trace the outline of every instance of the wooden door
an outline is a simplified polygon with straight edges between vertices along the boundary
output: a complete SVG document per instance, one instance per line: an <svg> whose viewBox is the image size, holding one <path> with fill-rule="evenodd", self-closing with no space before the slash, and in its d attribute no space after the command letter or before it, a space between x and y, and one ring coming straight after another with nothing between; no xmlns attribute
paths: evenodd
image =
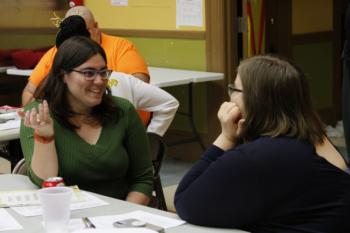
<svg viewBox="0 0 350 233"><path fill-rule="evenodd" d="M306 74L310 84L312 98L314 105L319 112L322 118L326 123L331 124L341 118L341 70L342 30L342 19L345 0L320 0L316 1L294 0L266 0L266 50L270 53L277 53L292 59L303 69Z"/></svg>

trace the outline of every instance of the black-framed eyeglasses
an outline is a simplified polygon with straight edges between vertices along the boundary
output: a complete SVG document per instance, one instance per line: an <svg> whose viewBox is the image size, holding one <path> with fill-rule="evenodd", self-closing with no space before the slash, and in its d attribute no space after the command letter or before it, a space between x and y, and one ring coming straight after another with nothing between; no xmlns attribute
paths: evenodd
<svg viewBox="0 0 350 233"><path fill-rule="evenodd" d="M228 84L228 95L231 96L233 96L231 95L235 92L239 92L241 93L244 91L240 89L239 89L234 86L234 84Z"/></svg>
<svg viewBox="0 0 350 233"><path fill-rule="evenodd" d="M99 70L89 69L81 70L77 70L73 69L72 71L79 73L83 75L86 81L91 81L96 79L97 75L99 75L103 80L107 80L109 79L112 72L112 70L105 69Z"/></svg>

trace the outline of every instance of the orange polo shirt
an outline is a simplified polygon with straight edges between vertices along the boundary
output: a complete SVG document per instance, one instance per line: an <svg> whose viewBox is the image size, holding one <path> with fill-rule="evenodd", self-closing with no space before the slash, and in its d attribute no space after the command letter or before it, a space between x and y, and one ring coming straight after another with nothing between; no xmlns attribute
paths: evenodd
<svg viewBox="0 0 350 233"><path fill-rule="evenodd" d="M149 74L147 66L143 58L139 54L135 46L129 41L125 39L120 37L112 36L101 33L101 46L104 50L106 54L107 60L107 67L112 70L129 74L140 73ZM52 47L51 49L46 52L34 69L30 77L29 78L29 82L35 86L38 86L47 76L51 68L57 49L56 47ZM149 122L150 117L150 113L141 111L139 111L139 114L145 124Z"/></svg>

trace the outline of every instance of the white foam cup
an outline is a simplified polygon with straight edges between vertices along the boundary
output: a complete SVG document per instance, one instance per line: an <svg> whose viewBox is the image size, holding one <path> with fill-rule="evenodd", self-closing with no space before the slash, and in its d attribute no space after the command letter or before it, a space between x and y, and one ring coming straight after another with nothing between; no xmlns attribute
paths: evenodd
<svg viewBox="0 0 350 233"><path fill-rule="evenodd" d="M38 196L41 203L42 208L42 212L45 230L49 233L68 233L68 224L70 216L70 206L73 192L71 188L67 187L49 187L38 190Z"/></svg>

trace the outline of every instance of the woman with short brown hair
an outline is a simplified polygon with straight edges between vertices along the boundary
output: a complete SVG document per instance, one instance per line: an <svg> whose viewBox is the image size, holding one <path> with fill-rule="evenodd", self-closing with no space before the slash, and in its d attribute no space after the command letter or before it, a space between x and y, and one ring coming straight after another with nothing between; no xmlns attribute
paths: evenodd
<svg viewBox="0 0 350 233"><path fill-rule="evenodd" d="M327 138L321 121L312 107L308 84L304 74L297 66L285 60L270 56L257 56L245 60L240 63L234 85L229 86L231 101L223 103L218 113L222 131L211 147L209 147L202 157L184 177L178 187L175 197L175 205L179 216L190 223L214 227L237 228L253 232L265 233L282 232L350 232L350 176L345 171L347 167L342 157Z"/></svg>

